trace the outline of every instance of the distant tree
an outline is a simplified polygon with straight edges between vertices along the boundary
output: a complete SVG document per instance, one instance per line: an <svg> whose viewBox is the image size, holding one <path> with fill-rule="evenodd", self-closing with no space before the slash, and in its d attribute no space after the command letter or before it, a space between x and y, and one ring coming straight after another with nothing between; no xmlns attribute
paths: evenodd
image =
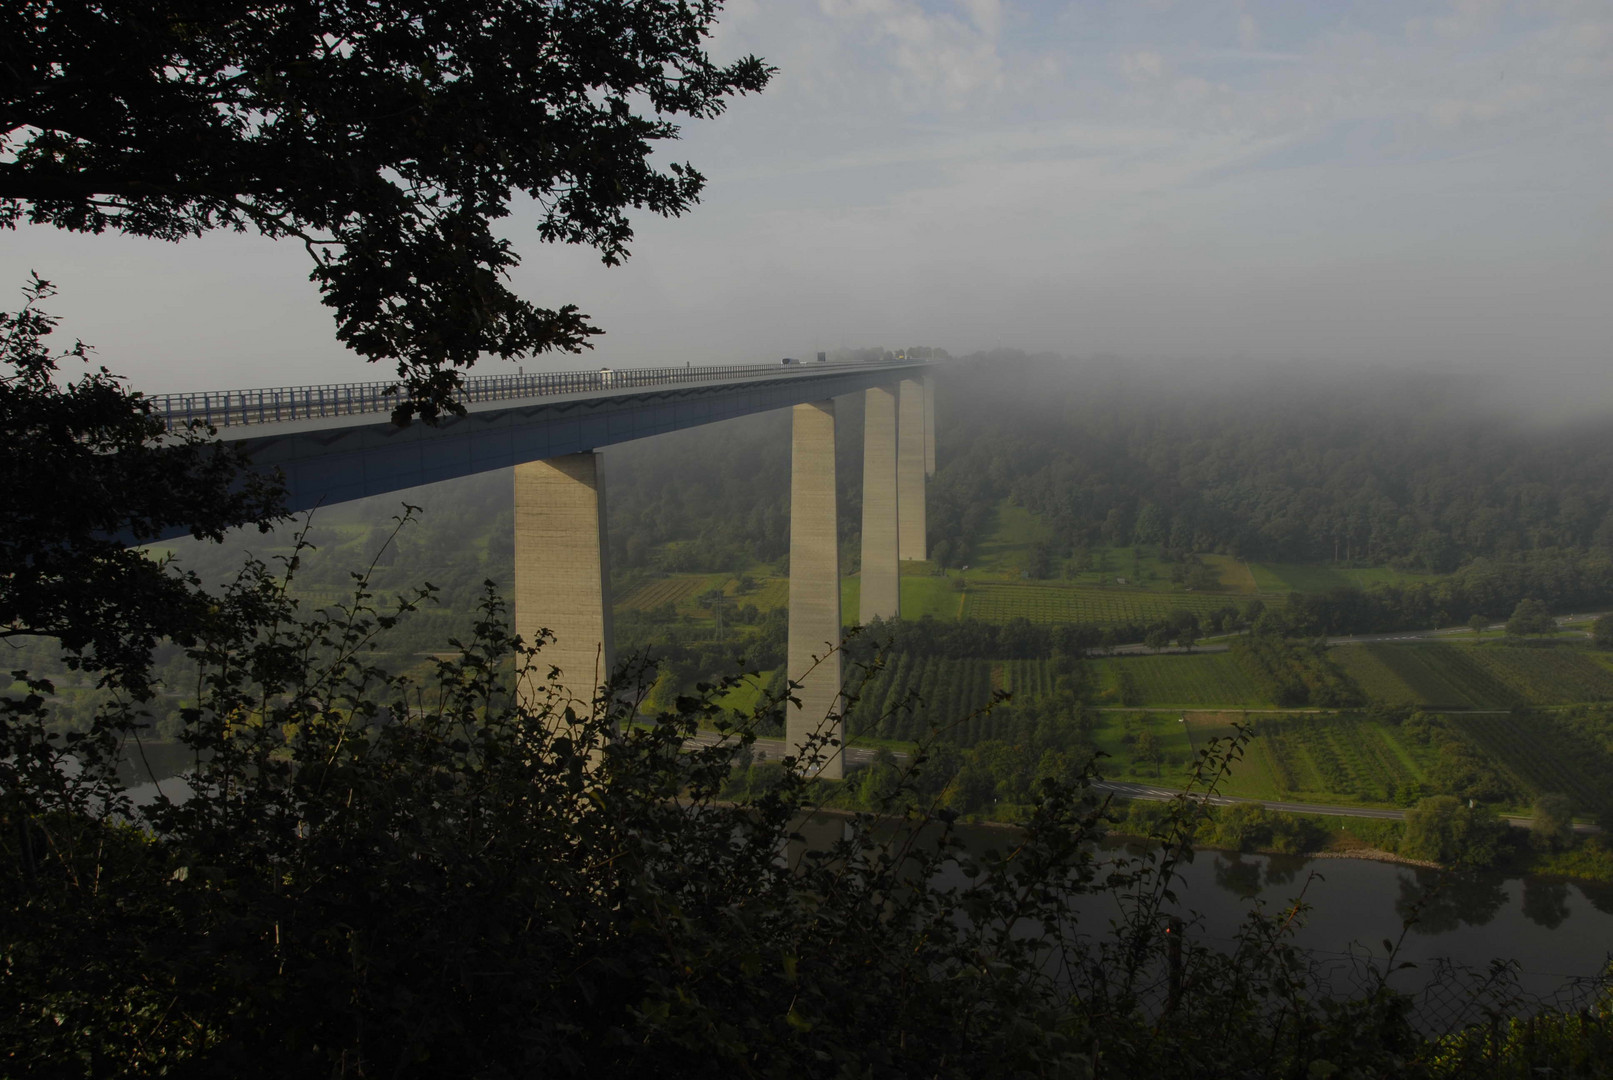
<svg viewBox="0 0 1613 1080"><path fill-rule="evenodd" d="M1400 853L1410 858L1450 864L1459 860L1464 851L1471 825L1471 814L1463 801L1451 795L1439 795L1423 799L1405 811L1405 832L1401 842Z"/></svg>
<svg viewBox="0 0 1613 1080"><path fill-rule="evenodd" d="M1133 539L1135 544L1154 544L1166 539L1167 519L1159 507L1150 504L1144 506L1138 515L1133 531Z"/></svg>
<svg viewBox="0 0 1613 1080"><path fill-rule="evenodd" d="M1405 811L1405 831L1401 843L1401 855L1457 866L1486 867L1494 864L1506 847L1510 826L1484 807L1474 809L1455 796L1439 795L1421 800Z"/></svg>
<svg viewBox="0 0 1613 1080"><path fill-rule="evenodd" d="M1259 620L1266 610L1264 602L1258 599L1252 599L1245 604L1239 618L1241 625L1245 627L1253 627Z"/></svg>
<svg viewBox="0 0 1613 1080"><path fill-rule="evenodd" d="M1520 601L1506 624L1506 634L1516 637L1552 634L1557 626L1548 608L1542 603L1533 599L1525 599Z"/></svg>
<svg viewBox="0 0 1613 1080"><path fill-rule="evenodd" d="M1178 644L1190 652L1200 636L1200 626L1198 617L1194 612L1179 610L1172 613L1171 619L1172 625L1172 631Z"/></svg>
<svg viewBox="0 0 1613 1080"><path fill-rule="evenodd" d="M1271 822L1264 807L1256 803L1235 803L1217 809L1214 816L1216 841L1221 845L1239 851L1252 850L1268 842L1271 836Z"/></svg>
<svg viewBox="0 0 1613 1080"><path fill-rule="evenodd" d="M555 349L577 351L599 332L573 304L543 310L516 296L505 283L519 256L497 228L517 190L534 201L541 240L592 246L609 266L627 257L633 209L677 217L698 202L705 179L689 165L651 163L656 147L679 136L674 117L715 117L733 95L762 90L773 71L752 55L720 66L704 50L721 3L642 0L581 4L515 0L466 7L415 0L326 0L290 5L179 0L91 5L19 0L0 6L0 228L24 221L79 232L117 231L173 241L222 228L296 240L313 256L313 279L337 318L337 338L368 360L394 363L412 393L398 417L450 409L459 371L486 354L507 358Z"/></svg>
<svg viewBox="0 0 1613 1080"><path fill-rule="evenodd" d="M1534 803L1531 825L1531 837L1536 846L1551 850L1560 848L1573 838L1573 810L1571 801L1565 793L1547 793L1541 795Z"/></svg>
<svg viewBox="0 0 1613 1080"><path fill-rule="evenodd" d="M1156 776L1160 774L1164 757L1161 742L1158 736L1151 730L1144 730L1138 734L1133 751L1133 759L1138 765L1151 765Z"/></svg>
<svg viewBox="0 0 1613 1080"><path fill-rule="evenodd" d="M1477 638L1488 627L1489 621L1484 615L1475 613L1467 621L1467 625Z"/></svg>
<svg viewBox="0 0 1613 1080"><path fill-rule="evenodd" d="M1046 542L1038 542L1031 545L1026 567L1026 571L1031 578L1042 579L1052 578L1054 574L1054 557L1051 545Z"/></svg>
<svg viewBox="0 0 1613 1080"><path fill-rule="evenodd" d="M1283 637L1291 630L1288 621L1280 612L1267 609L1255 620L1251 628L1252 632L1257 635L1272 637Z"/></svg>
<svg viewBox="0 0 1613 1080"><path fill-rule="evenodd" d="M1144 644L1149 648L1155 651L1163 650L1169 646L1172 636L1171 628L1167 625L1156 625L1148 630L1144 637Z"/></svg>
<svg viewBox="0 0 1613 1080"><path fill-rule="evenodd" d="M962 812L979 812L987 809L995 802L997 783L989 768L971 759L957 774L949 791L948 804Z"/></svg>

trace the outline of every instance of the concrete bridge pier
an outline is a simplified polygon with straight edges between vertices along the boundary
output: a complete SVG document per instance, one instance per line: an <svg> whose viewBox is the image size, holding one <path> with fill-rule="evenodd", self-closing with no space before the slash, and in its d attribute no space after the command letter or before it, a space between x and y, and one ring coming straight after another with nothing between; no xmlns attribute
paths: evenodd
<svg viewBox="0 0 1613 1080"><path fill-rule="evenodd" d="M927 374L923 376L925 412L925 453L926 459L925 472L926 476L933 476L936 470L935 431L935 402L933 377Z"/></svg>
<svg viewBox="0 0 1613 1080"><path fill-rule="evenodd" d="M925 387L919 378L907 378L900 381L898 411L897 497L899 520L899 560L927 560L926 485L926 416Z"/></svg>
<svg viewBox="0 0 1613 1080"><path fill-rule="evenodd" d="M896 386L869 388L865 393L865 437L863 467L861 548L859 603L859 622L865 625L877 617L887 620L899 618L897 455L897 390Z"/></svg>
<svg viewBox="0 0 1613 1080"><path fill-rule="evenodd" d="M531 645L544 627L553 632L554 640L542 648L521 687L522 703L535 709L545 702L546 674L552 666L560 670L558 682L565 699L556 703L562 711L569 702L579 716L587 715L614 665L611 610L608 600L609 577L603 456L591 450L514 466L514 629Z"/></svg>
<svg viewBox="0 0 1613 1080"><path fill-rule="evenodd" d="M792 415L791 521L787 677L801 686L794 692L801 704L786 706L786 741L790 753L800 753L809 738L822 734L842 743L845 735L841 701L842 667L839 646L842 637L836 492L835 411L833 399L793 406ZM840 780L845 770L840 746L819 746L817 776Z"/></svg>

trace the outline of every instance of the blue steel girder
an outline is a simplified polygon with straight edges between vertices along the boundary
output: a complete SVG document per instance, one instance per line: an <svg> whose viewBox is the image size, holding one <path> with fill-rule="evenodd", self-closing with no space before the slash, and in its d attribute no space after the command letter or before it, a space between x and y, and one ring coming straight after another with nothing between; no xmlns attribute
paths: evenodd
<svg viewBox="0 0 1613 1080"><path fill-rule="evenodd" d="M650 388L627 388L469 405L466 416L445 418L435 427L417 422L403 429L386 420L333 417L224 428L219 437L245 447L257 469L282 469L287 485L287 509L294 512L643 438L677 430L859 392L930 366L922 361L813 369L813 365L725 382L702 382Z"/></svg>

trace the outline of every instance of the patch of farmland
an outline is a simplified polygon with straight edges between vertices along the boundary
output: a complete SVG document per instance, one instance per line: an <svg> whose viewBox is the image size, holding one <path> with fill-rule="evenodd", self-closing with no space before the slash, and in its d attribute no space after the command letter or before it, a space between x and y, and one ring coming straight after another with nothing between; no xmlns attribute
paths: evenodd
<svg viewBox="0 0 1613 1080"><path fill-rule="evenodd" d="M1607 797L1607 778L1613 767L1613 757L1547 717L1483 716L1449 717L1450 725L1525 791L1534 796L1549 792L1566 792L1579 809L1588 810L1602 805Z"/></svg>
<svg viewBox="0 0 1613 1080"><path fill-rule="evenodd" d="M1386 567L1368 567L1364 568L1265 563L1252 565L1249 569L1262 592L1290 592L1315 593L1343 587L1365 587L1372 584L1387 583L1409 580L1436 580L1433 575L1411 575Z"/></svg>
<svg viewBox="0 0 1613 1080"><path fill-rule="evenodd" d="M618 601L618 606L632 610L653 611L669 603L675 606L686 605L705 592L721 587L727 579L727 575L679 575L646 582Z"/></svg>
<svg viewBox="0 0 1613 1080"><path fill-rule="evenodd" d="M1029 510L1005 500L996 508L992 530L976 545L974 564L976 569L1017 573L1028 563L1031 545L1052 540L1053 528Z"/></svg>
<svg viewBox="0 0 1613 1080"><path fill-rule="evenodd" d="M1394 704L1424 704L1416 691L1388 665L1381 658L1371 644L1356 643L1332 647L1327 656L1360 686L1369 699Z"/></svg>
<svg viewBox="0 0 1613 1080"><path fill-rule="evenodd" d="M1227 604L1226 596L1206 593L1165 593L1128 589L1114 589L1028 584L980 583L971 585L965 597L964 617L1001 624L1017 617L1040 623L1067 623L1120 624L1147 623L1164 617L1176 610L1190 610L1202 615Z"/></svg>
<svg viewBox="0 0 1613 1080"><path fill-rule="evenodd" d="M1262 591L1324 592L1331 589L1350 585L1349 579L1335 569L1321 566L1305 566L1266 563L1258 565L1254 572L1257 580L1262 581Z"/></svg>
<svg viewBox="0 0 1613 1080"><path fill-rule="evenodd" d="M1392 802L1409 789L1419 789L1425 777L1385 725L1354 716L1290 716L1257 724L1257 738L1267 740L1273 753L1283 762L1276 771L1302 786L1292 789L1294 794L1330 799L1341 798L1372 802Z"/></svg>
<svg viewBox="0 0 1613 1080"><path fill-rule="evenodd" d="M1271 704L1261 685L1228 653L1208 654L1172 654L1113 658L1096 662L1104 685L1121 685L1121 672L1129 673L1129 685L1133 691L1134 701L1126 703L1144 706L1184 706L1263 707Z"/></svg>
<svg viewBox="0 0 1613 1080"><path fill-rule="evenodd" d="M1099 715L1091 732L1094 747L1106 755L1099 763L1100 774L1108 778L1159 782L1170 787L1178 787L1185 779L1194 755L1191 737L1175 712L1162 714L1140 711L1133 713L1108 712ZM1136 738L1146 731L1154 735L1163 760L1157 763L1136 761L1135 756Z"/></svg>
<svg viewBox="0 0 1613 1080"><path fill-rule="evenodd" d="M760 702L766 689L775 677L775 671L771 670L750 675L746 675L738 685L717 699L717 705L733 711L742 717L750 716Z"/></svg>
<svg viewBox="0 0 1613 1080"><path fill-rule="evenodd" d="M1252 718L1253 736L1222 789L1225 794L1272 799L1296 798L1321 802L1352 801L1393 804L1406 789L1419 790L1426 779L1423 769L1389 726L1358 716L1305 715ZM1240 713L1189 713L1188 726L1196 747L1201 749L1214 737L1229 737Z"/></svg>
<svg viewBox="0 0 1613 1080"><path fill-rule="evenodd" d="M1224 555L1204 555L1199 556L1205 564L1216 570L1222 588L1227 591L1246 594L1259 592L1257 581L1246 562Z"/></svg>
<svg viewBox="0 0 1613 1080"><path fill-rule="evenodd" d="M1016 659L999 662L997 666L1002 669L1002 688L1011 693L1018 702L1051 695L1054 687L1054 679L1051 661L1039 659Z"/></svg>
<svg viewBox="0 0 1613 1080"><path fill-rule="evenodd" d="M1558 649L1491 647L1471 650L1480 663L1527 701L1536 704L1565 704L1613 699L1613 673L1582 652Z"/></svg>
<svg viewBox="0 0 1613 1080"><path fill-rule="evenodd" d="M1246 744L1242 756L1232 764L1229 774L1220 787L1221 794L1252 798L1279 799L1291 788L1292 784L1279 776L1264 740L1257 738ZM1208 748L1214 739L1226 740L1235 735L1234 724L1249 719L1237 712L1197 712L1186 712L1185 729L1195 753Z"/></svg>
<svg viewBox="0 0 1613 1080"><path fill-rule="evenodd" d="M1488 670L1470 648L1441 644L1401 644L1373 642L1351 645L1334 651L1333 656L1370 696L1391 703L1402 703L1449 709L1504 709L1523 700L1520 695Z"/></svg>
<svg viewBox="0 0 1613 1080"><path fill-rule="evenodd" d="M751 604L763 612L777 608L786 607L788 603L789 583L787 578L779 577L762 579L750 592L740 593L734 590L738 580L730 581L728 591L737 605Z"/></svg>
<svg viewBox="0 0 1613 1080"><path fill-rule="evenodd" d="M902 618L907 619L919 619L929 615L943 621L953 621L957 619L965 596L955 589L953 579L935 576L901 576L899 580Z"/></svg>
<svg viewBox="0 0 1613 1080"><path fill-rule="evenodd" d="M946 740L970 745L982 738L989 738L989 720L974 715L991 700L991 662L979 659L951 659L901 653L887 660L885 667L857 692L857 699L847 714L851 734L871 734L891 739L918 740L937 730Z"/></svg>

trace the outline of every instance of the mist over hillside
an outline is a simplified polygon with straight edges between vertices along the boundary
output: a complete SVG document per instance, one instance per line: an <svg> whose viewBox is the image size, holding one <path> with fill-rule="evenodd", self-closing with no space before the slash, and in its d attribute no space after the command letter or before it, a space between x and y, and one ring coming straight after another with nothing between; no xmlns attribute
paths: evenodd
<svg viewBox="0 0 1613 1080"><path fill-rule="evenodd" d="M938 472L929 485L931 555L943 566L969 563L1001 502L1011 500L1051 525L1051 557L1070 560L1097 546L1144 545L1176 554L1223 553L1243 558L1395 567L1444 574L1481 558L1505 558L1538 550L1613 551L1613 415L1567 419L1513 406L1503 383L1470 375L1177 365L997 351L948 361L936 368ZM614 573L719 571L784 560L788 553L790 420L781 410L605 448L611 554ZM314 539L335 564L366 565L404 502L423 508L383 560L384 576L427 576L459 593L488 578L507 591L512 567L510 478L502 470L320 510L314 516ZM862 401L856 396L837 401L838 488L843 567L855 571L860 538ZM271 551L274 544L255 534L234 539L222 550L185 544L186 559L217 577L245 550Z"/></svg>

